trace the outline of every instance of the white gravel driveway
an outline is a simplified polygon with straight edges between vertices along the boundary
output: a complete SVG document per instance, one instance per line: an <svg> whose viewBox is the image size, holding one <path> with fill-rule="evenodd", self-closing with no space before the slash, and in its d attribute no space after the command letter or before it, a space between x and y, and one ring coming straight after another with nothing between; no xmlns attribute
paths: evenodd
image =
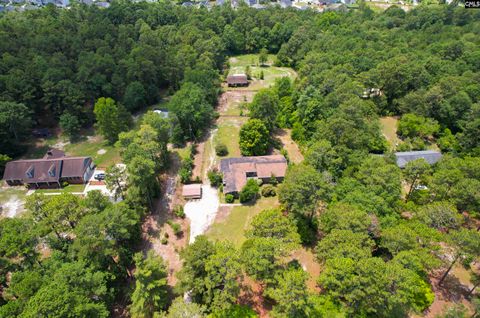
<svg viewBox="0 0 480 318"><path fill-rule="evenodd" d="M190 233L189 244L194 243L196 236L203 234L214 221L219 207L219 200L217 190L209 185L202 185L202 198L198 200L193 200L186 203L183 210L190 221Z"/></svg>

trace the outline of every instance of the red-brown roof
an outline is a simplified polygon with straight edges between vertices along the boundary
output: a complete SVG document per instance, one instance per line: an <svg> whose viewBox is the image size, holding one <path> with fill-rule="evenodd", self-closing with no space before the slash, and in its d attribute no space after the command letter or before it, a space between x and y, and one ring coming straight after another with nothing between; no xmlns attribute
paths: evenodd
<svg viewBox="0 0 480 318"><path fill-rule="evenodd" d="M49 182L58 182L61 172L62 164L62 160L56 159L51 160L39 159L34 160L20 160L8 162L6 165L3 180L20 180L24 183Z"/></svg>
<svg viewBox="0 0 480 318"><path fill-rule="evenodd" d="M82 177L85 171L92 161L90 157L55 157L64 153L58 150L53 153L47 153L43 159L19 160L8 162L6 165L3 178L4 180L21 181L24 183L51 182L58 182L61 177Z"/></svg>
<svg viewBox="0 0 480 318"><path fill-rule="evenodd" d="M62 175L62 177L83 177L83 175L86 169L90 164L92 160L90 157L65 157L61 159L63 159Z"/></svg>
<svg viewBox="0 0 480 318"><path fill-rule="evenodd" d="M227 76L227 83L230 84L248 84L248 80L247 75L243 74L233 74L235 75L231 75Z"/></svg>
<svg viewBox="0 0 480 318"><path fill-rule="evenodd" d="M269 156L246 157L222 159L220 163L220 169L223 173L224 191L226 193L239 192L247 182L247 173L252 174L252 177L255 177L265 179L269 178L273 176L281 178L285 177L287 166L287 160L281 155L273 155Z"/></svg>
<svg viewBox="0 0 480 318"><path fill-rule="evenodd" d="M65 152L64 152L61 150L53 148L52 148L47 151L48 152L44 155L43 159L55 159L65 157Z"/></svg>

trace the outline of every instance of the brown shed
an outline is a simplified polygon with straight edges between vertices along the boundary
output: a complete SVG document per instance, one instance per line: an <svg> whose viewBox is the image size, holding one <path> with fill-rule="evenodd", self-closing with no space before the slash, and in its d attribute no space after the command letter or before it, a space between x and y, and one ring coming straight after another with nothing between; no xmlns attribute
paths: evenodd
<svg viewBox="0 0 480 318"><path fill-rule="evenodd" d="M231 75L227 76L227 83L229 87L248 86L248 80L247 75L243 74L233 74L235 75Z"/></svg>
<svg viewBox="0 0 480 318"><path fill-rule="evenodd" d="M188 184L190 185L185 185L183 186L182 195L185 199L200 199L202 196L202 191L201 184Z"/></svg>

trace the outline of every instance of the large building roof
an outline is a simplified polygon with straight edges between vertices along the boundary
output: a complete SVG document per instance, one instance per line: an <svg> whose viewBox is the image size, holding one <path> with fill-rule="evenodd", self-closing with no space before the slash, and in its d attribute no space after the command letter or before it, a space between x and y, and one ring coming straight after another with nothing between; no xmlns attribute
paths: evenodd
<svg viewBox="0 0 480 318"><path fill-rule="evenodd" d="M90 157L65 157L63 151L52 149L51 148L42 159L21 160L11 161L6 164L3 180L20 180L24 183L58 182L63 177L82 177L86 169L90 164L92 160Z"/></svg>
<svg viewBox="0 0 480 318"><path fill-rule="evenodd" d="M397 165L401 168L404 168L408 162L421 158L425 159L429 164L433 164L437 162L441 159L442 155L440 152L431 150L428 150L424 151L417 151L401 152L397 152L395 153Z"/></svg>
<svg viewBox="0 0 480 318"><path fill-rule="evenodd" d="M249 176L256 177L264 179L269 178L272 176L284 178L287 168L287 160L281 155L272 155L270 156L242 157L222 159L220 163L220 169L223 174L224 190L225 193L239 192L246 183Z"/></svg>

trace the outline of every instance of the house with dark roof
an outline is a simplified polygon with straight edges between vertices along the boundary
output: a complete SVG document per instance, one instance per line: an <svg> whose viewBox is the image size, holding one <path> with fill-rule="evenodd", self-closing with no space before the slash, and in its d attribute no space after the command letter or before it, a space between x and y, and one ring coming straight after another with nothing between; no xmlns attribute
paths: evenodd
<svg viewBox="0 0 480 318"><path fill-rule="evenodd" d="M65 182L72 184L79 184L86 183L90 178L94 170L94 165L91 157L67 157L62 151L55 149L50 149L42 159L32 159L11 161L6 164L3 178L9 186L27 185L30 188L45 188L60 187Z"/></svg>
<svg viewBox="0 0 480 318"><path fill-rule="evenodd" d="M280 0L279 4L280 6L280 7L284 8L288 8L292 6L292 1L290 0Z"/></svg>
<svg viewBox="0 0 480 318"><path fill-rule="evenodd" d="M246 74L235 74L227 76L227 84L230 88L231 87L248 86L249 82Z"/></svg>
<svg viewBox="0 0 480 318"><path fill-rule="evenodd" d="M243 157L222 159L220 162L220 170L223 175L223 190L225 194L236 194L240 192L247 182L248 179L260 179L265 183L269 183L273 177L279 182L282 182L285 176L287 168L287 162L284 156L280 155L271 155L267 156Z"/></svg>
<svg viewBox="0 0 480 318"><path fill-rule="evenodd" d="M424 151L417 151L401 152L397 152L395 153L396 161L397 165L401 168L404 168L408 162L418 159L422 158L426 160L431 166L440 160L442 156L441 152L437 151L430 150L426 150Z"/></svg>

